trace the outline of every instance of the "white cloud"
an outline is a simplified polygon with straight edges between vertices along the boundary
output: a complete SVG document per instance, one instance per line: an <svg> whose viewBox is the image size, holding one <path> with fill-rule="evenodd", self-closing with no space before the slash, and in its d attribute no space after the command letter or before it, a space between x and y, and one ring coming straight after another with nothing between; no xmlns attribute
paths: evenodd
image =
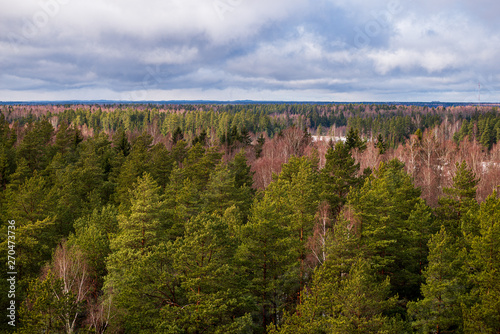
<svg viewBox="0 0 500 334"><path fill-rule="evenodd" d="M369 55L369 56L374 62L376 71L381 74L384 75L395 69L401 69L405 71L418 70L421 68L425 69L429 73L440 72L447 69L454 69L458 64L458 60L456 55L452 53L429 50L422 50L422 51L403 49L399 49L394 51L378 51Z"/></svg>
<svg viewBox="0 0 500 334"><path fill-rule="evenodd" d="M398 0L377 0L368 2L360 0L272 0L150 0L146 2L127 0L32 0L14 1L0 0L4 2L0 16L0 86L3 96L76 97L80 91L82 98L106 98L119 98L123 93L156 97L177 95L194 99L204 98L217 99L237 95L238 99L280 99L361 99L409 99L430 97L441 100L434 94L441 94L449 98L470 94L479 81L486 82L490 98L498 97L500 70L497 64L500 57L500 24L496 17L500 5L490 0L467 1L437 0L408 1ZM356 34L366 34L367 44L355 45Z"/></svg>
<svg viewBox="0 0 500 334"><path fill-rule="evenodd" d="M143 62L146 64L183 64L191 62L198 57L198 49L194 47L189 47L186 46L182 47L175 47L170 49L162 48L158 48L151 51L146 51L143 57Z"/></svg>

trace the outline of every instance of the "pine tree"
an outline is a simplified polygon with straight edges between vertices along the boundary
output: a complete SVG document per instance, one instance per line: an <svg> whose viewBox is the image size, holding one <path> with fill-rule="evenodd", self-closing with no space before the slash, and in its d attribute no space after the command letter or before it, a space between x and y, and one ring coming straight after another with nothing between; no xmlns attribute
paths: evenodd
<svg viewBox="0 0 500 334"><path fill-rule="evenodd" d="M59 153L64 156L68 155L68 161L74 161L76 157L75 156L76 150L79 143L83 141L83 137L77 128L70 128L66 122L61 122L61 123L55 137L55 142L53 147L54 153Z"/></svg>
<svg viewBox="0 0 500 334"><path fill-rule="evenodd" d="M206 189L200 197L203 202L202 210L208 213L217 213L221 215L230 207L234 205L239 205L241 204L238 197L238 189L236 185L235 179L224 164L219 164L214 171L210 174L210 178L207 184Z"/></svg>
<svg viewBox="0 0 500 334"><path fill-rule="evenodd" d="M477 234L477 226L467 224L466 219L466 213L470 210L476 211L478 207L476 199L476 193L477 185L479 181L473 171L467 165L465 161L460 164L456 164L457 170L453 179L453 184L452 188L444 188L443 190L445 197L440 198L438 202L439 206L436 210L436 214L442 223L446 228L448 233L458 236L463 236L463 233L467 234L472 233Z"/></svg>
<svg viewBox="0 0 500 334"><path fill-rule="evenodd" d="M113 251L126 250L145 252L147 248L158 243L160 222L162 202L159 192L159 187L150 174L145 173L141 178L138 178L133 190L130 190L131 196L131 205L130 214L120 215L118 218L118 223L119 231L110 244Z"/></svg>
<svg viewBox="0 0 500 334"><path fill-rule="evenodd" d="M246 302L243 298L244 284L241 280L241 272L232 264L236 245L230 237L227 223L219 215L202 213L186 223L186 231L184 236L168 246L171 251L173 262L173 267L180 282L178 293L183 295L179 305L166 305L161 311L163 320L159 325L159 330L172 332L189 333L203 332L212 333L235 333L250 325L251 321L245 310L247 307Z"/></svg>
<svg viewBox="0 0 500 334"><path fill-rule="evenodd" d="M15 152L14 145L17 141L17 137L15 129L10 129L8 122L5 120L5 116L2 114L0 114L0 189L4 190L6 186L9 181L9 175L13 173L16 167L15 164ZM0 196L0 202L1 200L1 194Z"/></svg>
<svg viewBox="0 0 500 334"><path fill-rule="evenodd" d="M465 255L463 251L456 243L454 236L446 231L443 226L440 231L432 237L429 243L429 265L424 272L425 284L421 286L423 299L408 304L408 313L415 318L413 326L421 332L426 333L433 332L438 333L461 332L463 325L461 307L462 298L466 292L466 279L462 267Z"/></svg>
<svg viewBox="0 0 500 334"><path fill-rule="evenodd" d="M180 141L184 140L184 135L180 127L177 127L175 131L173 132L172 137L172 144L175 145Z"/></svg>
<svg viewBox="0 0 500 334"><path fill-rule="evenodd" d="M54 297L54 293L58 295L62 295L62 281L58 279L49 271L43 280L34 280L30 285L28 291L28 296L22 305L19 311L20 320L22 325L18 332L28 334L40 331L47 333L61 333L64 328L64 322L58 315L64 312L63 307Z"/></svg>
<svg viewBox="0 0 500 334"><path fill-rule="evenodd" d="M284 307L282 295L285 291L285 287L280 288L282 278L293 258L287 250L293 245L287 228L280 223L283 206L280 199L275 192L266 192L262 199L254 201L248 223L241 227L240 234L241 244L238 251L238 255L242 262L244 267L250 274L248 287L257 303L260 311L253 315L255 316L265 332L268 324L276 322Z"/></svg>
<svg viewBox="0 0 500 334"><path fill-rule="evenodd" d="M359 163L356 163L350 152L348 146L342 142L338 142L335 146L335 148L329 148L325 156L326 160L325 166L321 171L321 185L323 186L321 197L327 201L335 217L339 213L346 200L351 187L357 187L360 183L360 179L358 179L357 175L359 171Z"/></svg>
<svg viewBox="0 0 500 334"><path fill-rule="evenodd" d="M305 284L306 276L306 259L308 251L306 247L306 243L312 234L314 225L316 212L319 204L318 187L318 174L310 159L304 157L300 158L292 157L289 162L282 167L282 171L278 178L269 191L276 191L281 195L286 194L283 199L284 209L281 213L282 218L282 222L290 231L292 238L296 238L292 250L297 258L297 263L299 266L299 295ZM298 303L300 303L300 294Z"/></svg>
<svg viewBox="0 0 500 334"><path fill-rule="evenodd" d="M383 312L395 306L397 300L395 297L389 298L390 294L390 283L388 279L378 284L372 273L369 263L365 260L358 260L353 266L347 278L341 281L337 294L338 301L332 308L333 313L331 318L327 320L327 331L335 333L374 333L387 332L397 333L402 331L402 325L388 318Z"/></svg>
<svg viewBox="0 0 500 334"><path fill-rule="evenodd" d="M228 163L229 172L234 176L234 180L236 189L236 199L238 202L238 207L242 213L244 222L246 222L250 213L251 206L255 195L255 191L252 187L253 183L253 176L254 172L251 170L251 166L247 165L247 160L245 156L245 152L242 150L237 154L236 154L233 160Z"/></svg>
<svg viewBox="0 0 500 334"><path fill-rule="evenodd" d="M89 266L89 272L98 287L102 287L103 280L107 273L106 266L106 259L111 252L110 245L110 237L118 232L118 222L117 218L118 214L117 209L111 205L107 205L98 210L97 208L89 215L77 219L74 224L75 233L69 236L68 243L71 246L78 246L83 253Z"/></svg>
<svg viewBox="0 0 500 334"><path fill-rule="evenodd" d="M148 134L144 133L135 140L130 153L125 160L121 168L117 181L116 195L118 202L122 207L122 211L127 210L130 206L130 190L135 180L146 172L149 173L151 172L150 164L152 159L151 152L149 151L152 141L152 137Z"/></svg>
<svg viewBox="0 0 500 334"><path fill-rule="evenodd" d="M126 312L123 318L125 329L136 333L144 322L153 333L155 318L151 315L158 313L157 307L152 306L157 301L146 299L142 294L140 287L150 282L146 281L150 276L143 276L145 263L151 263L146 260L163 244L165 231L163 227L162 208L163 202L159 192L160 188L149 174L145 173L137 182L131 191L131 206L130 213L118 215L118 231L110 241L110 248L112 252L107 259L107 268L108 274L105 279L104 289L113 299L117 308ZM142 299L144 305L140 305Z"/></svg>
<svg viewBox="0 0 500 334"><path fill-rule="evenodd" d="M122 126L117 131L113 136L113 146L116 151L126 157L130 154L131 146L129 142L126 134Z"/></svg>
<svg viewBox="0 0 500 334"><path fill-rule="evenodd" d="M159 143L152 147L151 152L151 159L149 168L152 176L161 188L165 189L170 180L170 176L173 166L174 161L170 153L162 143Z"/></svg>
<svg viewBox="0 0 500 334"><path fill-rule="evenodd" d="M34 123L29 123L25 131L26 131L22 141L19 145L17 152L18 158L24 158L27 162L29 167L32 171L45 169L52 157L51 147L50 142L54 132L54 130L51 124L47 119L43 118L43 119Z"/></svg>
<svg viewBox="0 0 500 334"><path fill-rule="evenodd" d="M500 330L500 280L499 276L500 268L500 201L497 197L497 193L495 192L481 204L480 210L476 213L480 228L479 233L472 241L472 248L468 264L473 270L469 278L473 285L469 297L474 303L471 307L467 307L464 311L464 324L466 333L498 333Z"/></svg>
<svg viewBox="0 0 500 334"><path fill-rule="evenodd" d="M402 322L388 317L384 312L394 307L397 301L395 297L390 297L390 286L389 279L378 283L373 274L368 260L358 259L353 264L348 273L341 276L336 275L332 276L326 274L326 267L321 267L315 274L315 279L310 292L306 295L304 304L299 306L297 312L288 316L279 330L271 330L270 333L301 333L305 334L314 333L399 333L403 330ZM317 280L316 276L322 278Z"/></svg>
<svg viewBox="0 0 500 334"><path fill-rule="evenodd" d="M380 155L384 154L387 148L387 146L383 139L383 137L380 133L377 138L376 145L376 146L378 150Z"/></svg>
<svg viewBox="0 0 500 334"><path fill-rule="evenodd" d="M402 299L411 299L418 296L419 281L418 277L420 273L419 266L421 259L418 252L409 252L407 247L413 248L418 244L420 227L410 225L409 221L412 214L420 204L420 190L413 185L411 178L404 170L404 165L396 159L386 163L381 163L380 167L368 178L360 189L350 193L348 205L354 210L355 221L361 234L361 246L365 256L371 259L373 267L379 274L381 278L390 275L393 292L398 294Z"/></svg>

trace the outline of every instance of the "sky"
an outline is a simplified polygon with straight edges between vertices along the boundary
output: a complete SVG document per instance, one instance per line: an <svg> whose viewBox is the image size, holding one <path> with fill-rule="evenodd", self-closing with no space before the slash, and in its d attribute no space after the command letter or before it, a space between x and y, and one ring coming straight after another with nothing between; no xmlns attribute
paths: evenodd
<svg viewBox="0 0 500 334"><path fill-rule="evenodd" d="M365 101L391 101L500 102L500 2L492 0L274 0L26 0L19 1L0 0L0 101L105 100L197 100L318 101L358 102Z"/></svg>

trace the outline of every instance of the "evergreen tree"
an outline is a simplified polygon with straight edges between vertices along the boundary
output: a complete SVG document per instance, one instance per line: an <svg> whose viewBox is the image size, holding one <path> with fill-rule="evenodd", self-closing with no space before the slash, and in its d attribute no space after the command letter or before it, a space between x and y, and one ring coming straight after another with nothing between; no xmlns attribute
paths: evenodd
<svg viewBox="0 0 500 334"><path fill-rule="evenodd" d="M6 192L6 219L11 220L15 220L16 260L16 267L20 280L18 286L21 297L26 290L27 286L31 279L38 276L39 272L45 261L50 260L52 249L55 245L59 237L56 232L54 224L55 219L54 212L51 206L54 200L53 195L50 191L44 178L36 171L33 176L25 180L19 187L15 186L9 185ZM4 224L3 233L1 252L6 254L8 240L7 235L7 228ZM7 260L7 254L3 257Z"/></svg>
<svg viewBox="0 0 500 334"><path fill-rule="evenodd" d="M376 145L376 146L378 150L380 155L384 154L387 148L387 146L383 139L383 137L380 133L377 138Z"/></svg>
<svg viewBox="0 0 500 334"><path fill-rule="evenodd" d="M242 255L249 263L251 270L256 275L252 277L253 290L259 302L261 310L260 320L264 329L270 322L277 323L283 311L294 309L296 302L300 303L300 292L308 280L310 268L307 263L308 250L306 246L308 240L312 233L315 215L319 201L317 191L317 174L310 160L305 157L300 158L292 157L288 163L284 165L281 173L277 178L266 190L263 199L254 203L249 222L242 229Z"/></svg>
<svg viewBox="0 0 500 334"><path fill-rule="evenodd" d="M173 166L173 161L172 157L170 153L163 144L160 143L153 146L150 152L151 154L151 159L149 168L152 176L161 188L165 189L170 180L170 176Z"/></svg>
<svg viewBox="0 0 500 334"><path fill-rule="evenodd" d="M42 275L41 279L31 282L27 297L22 306L20 312L22 327L22 333L33 333L39 331L73 334L81 327L82 318L85 314L85 308L92 286L89 278L86 260L77 246L69 247L65 242L61 242L55 251L52 261L48 266L46 274Z"/></svg>
<svg viewBox="0 0 500 334"><path fill-rule="evenodd" d="M59 153L64 156L68 156L68 161L74 161L76 157L74 156L79 143L83 141L83 137L77 128L70 128L66 122L61 122L61 123L55 137L55 142L53 147L54 153Z"/></svg>
<svg viewBox="0 0 500 334"><path fill-rule="evenodd" d="M321 185L323 186L321 198L327 200L335 217L339 213L346 200L351 187L357 187L360 183L360 179L356 178L359 171L359 163L356 163L350 152L348 146L342 142L338 142L335 146L335 148L329 148L325 156L326 160L325 166L321 171Z"/></svg>
<svg viewBox="0 0 500 334"><path fill-rule="evenodd" d="M321 267L315 275L322 276L322 279L315 280L311 291L305 298L305 303L299 306L297 312L288 316L278 332L271 329L270 333L357 333L400 333L403 329L402 322L387 316L383 313L393 307L397 301L395 297L390 298L390 286L389 279L379 283L374 277L368 261L363 259L359 259L353 263L349 272L342 276L328 276L321 272L325 269Z"/></svg>
<svg viewBox="0 0 500 334"><path fill-rule="evenodd" d="M453 184L452 188L444 188L442 192L446 195L438 200L439 207L435 211L442 224L446 227L447 232L455 236L461 236L465 233L477 233L477 226L467 224L466 218L466 213L470 210L476 211L478 207L476 199L475 200L477 185L479 181L473 171L467 165L465 161L460 164L456 164L457 170L453 179Z"/></svg>
<svg viewBox="0 0 500 334"><path fill-rule="evenodd" d="M206 146L207 134L205 130L206 129L203 129L198 136L197 136L192 140L192 144L193 146L199 143L203 146Z"/></svg>
<svg viewBox="0 0 500 334"><path fill-rule="evenodd" d="M262 133L257 140L257 144L255 146L255 154L256 158L259 158L261 155L263 148L263 146L265 142L265 139Z"/></svg>
<svg viewBox="0 0 500 334"><path fill-rule="evenodd" d="M180 141L183 141L184 139L184 135L180 127L177 127L175 131L173 132L172 137L172 144L175 145Z"/></svg>
<svg viewBox="0 0 500 334"><path fill-rule="evenodd" d="M159 193L159 187L150 175L146 173L137 182L131 193L131 208L129 214L118 215L118 232L110 241L110 248L112 252L107 259L107 268L108 274L105 280L105 290L114 298L116 307L125 312L124 318L125 328L136 333L141 326L141 321L155 320L149 318L148 312L157 312L150 302L145 301L144 305L137 305L145 298L137 287L143 285L148 277L141 277L144 262L157 248L163 240L165 231L162 227L162 199ZM154 325L150 322L148 325L153 333ZM146 319L140 319L147 315Z"/></svg>
<svg viewBox="0 0 500 334"><path fill-rule="evenodd" d="M32 171L37 170L43 170L50 161L52 155L50 142L54 132L52 125L45 118L34 123L29 123L26 129L23 139L19 145L17 152L18 159L23 157L27 162L29 167Z"/></svg>
<svg viewBox="0 0 500 334"><path fill-rule="evenodd" d="M35 333L39 331L46 333L61 333L64 328L64 322L58 315L64 312L64 304L58 302L53 293L63 296L62 289L62 284L61 279L58 279L49 271L45 278L40 280L35 280L29 285L28 296L22 305L19 312L20 320L22 324L19 333L26 334ZM71 295L65 298L71 302L73 298Z"/></svg>
<svg viewBox="0 0 500 334"><path fill-rule="evenodd" d="M57 227L60 234L66 237L72 229L73 221L82 216L91 213L95 208L99 208L108 201L114 188L109 183L105 182L105 174L99 156L89 148L86 148L79 159L75 164L67 165L64 169L57 166L63 164L61 154L57 153L52 162L50 167L53 171L53 183L52 192L57 194L57 200L55 204L57 212Z"/></svg>
<svg viewBox="0 0 500 334"><path fill-rule="evenodd" d="M254 314L264 333L269 323L277 323L278 319L284 308L283 293L288 292L282 281L283 276L293 259L287 250L292 246L287 228L280 223L280 215L283 209L280 197L275 193L265 191L263 199L254 201L248 223L242 226L240 232L241 244L238 251L238 255L244 267L250 274L248 288L260 310Z"/></svg>
<svg viewBox="0 0 500 334"><path fill-rule="evenodd" d="M360 136L358 129L351 127L348 132L346 136L346 140L345 145L347 146L348 150L355 149L359 149L357 150L362 151L366 149L366 142L363 141Z"/></svg>
<svg viewBox="0 0 500 334"><path fill-rule="evenodd" d="M416 134L418 140L421 142L423 138L423 134L421 129L419 128L418 128L415 133L415 136Z"/></svg>
<svg viewBox="0 0 500 334"><path fill-rule="evenodd" d="M472 288L469 299L473 301L473 305L464 309L464 325L466 333L498 333L500 330L500 280L499 276L500 268L500 201L497 197L497 193L493 192L481 205L480 209L477 213L476 218L479 223L479 234L472 240L472 248L469 261L468 266L473 269L469 277L472 284Z"/></svg>
<svg viewBox="0 0 500 334"><path fill-rule="evenodd" d="M236 199L238 202L238 207L242 212L244 221L246 222L249 214L255 193L255 191L252 187L253 183L253 176L254 172L251 171L251 166L247 165L247 160L245 156L245 152L242 150L237 154L236 154L233 160L228 163L229 172L234 176L234 180L236 189Z"/></svg>
<svg viewBox="0 0 500 334"><path fill-rule="evenodd" d="M152 142L152 137L148 134L144 133L135 140L130 153L125 160L121 168L117 181L116 195L117 199L123 210L127 210L130 206L130 190L135 180L146 172L150 174L151 170L150 165L152 157L149 150Z"/></svg>
<svg viewBox="0 0 500 334"><path fill-rule="evenodd" d="M131 250L143 252L149 247L158 243L161 213L162 201L159 192L159 187L150 174L145 173L142 177L137 179L137 182L131 192L131 209L129 214L122 215L118 216L118 224L119 230L116 236L112 239L111 246L112 250L116 251L121 250Z"/></svg>
<svg viewBox="0 0 500 334"><path fill-rule="evenodd" d="M90 215L79 218L74 222L75 233L69 237L68 242L69 246L78 246L83 253L89 266L89 272L98 287L102 287L103 280L107 273L106 266L106 259L111 252L110 245L110 239L112 235L118 232L118 219L117 221L118 212L116 208L110 204L99 209L95 209Z"/></svg>
<svg viewBox="0 0 500 334"><path fill-rule="evenodd" d="M15 171L15 150L14 145L17 141L17 137L15 129L10 129L8 122L5 120L5 116L2 114L0 114L0 189L4 190L9 180L9 175ZM0 202L1 200L1 194L0 196Z"/></svg>
<svg viewBox="0 0 500 334"><path fill-rule="evenodd" d="M305 284L306 274L306 259L308 251L305 246L312 233L315 219L315 215L319 205L318 186L318 174L311 160L305 157L300 158L292 157L289 162L282 167L282 172L272 187L268 187L269 191L276 191L279 195L286 194L283 200L284 206L281 212L282 222L289 229L292 238L296 238L292 250L297 258L297 263L299 267L299 294Z"/></svg>
<svg viewBox="0 0 500 334"><path fill-rule="evenodd" d="M230 237L227 223L219 215L202 213L187 222L185 235L168 246L172 253L173 267L180 282L178 293L183 296L179 301L179 305L167 305L160 311L164 320L158 326L163 331L181 333L194 333L198 332L215 333L238 333L251 326L250 315L246 315L247 301L243 298L245 289L244 283L241 279L241 272L232 264L236 245Z"/></svg>
<svg viewBox="0 0 500 334"><path fill-rule="evenodd" d="M420 190L413 185L411 178L404 170L404 165L396 159L386 163L381 163L380 167L368 178L360 189L350 193L348 205L354 209L355 215L355 220L361 234L361 246L365 256L371 259L373 267L383 279L388 274L391 279L392 292L399 294L400 298L408 300L417 297L419 293L419 265L421 258L417 252L409 252L407 247L415 248L421 238L417 235L421 228L409 224L410 217L421 203L419 198Z"/></svg>
<svg viewBox="0 0 500 334"><path fill-rule="evenodd" d="M176 162L178 166L182 164L182 163L186 157L188 151L187 147L187 143L183 140L179 140L173 147L171 151L172 159Z"/></svg>
<svg viewBox="0 0 500 334"><path fill-rule="evenodd" d="M113 136L113 146L116 151L124 157L126 157L130 154L131 146L129 142L126 134L122 126L117 131Z"/></svg>
<svg viewBox="0 0 500 334"><path fill-rule="evenodd" d="M465 255L462 249L456 244L454 236L448 233L443 226L440 231L432 237L429 243L429 263L428 268L424 271L425 283L422 287L422 291L423 299L408 304L409 314L413 316L415 320L412 325L421 332L426 333L433 332L438 333L461 332L463 325L461 307L462 298L466 292L465 279L462 267Z"/></svg>
<svg viewBox="0 0 500 334"><path fill-rule="evenodd" d="M231 174L227 167L223 164L219 164L214 171L210 174L210 178L207 184L206 189L201 196L201 200L204 202L202 207L204 212L211 213L217 213L221 215L230 207L236 205L240 206L242 204L238 195L238 189L236 186L235 178Z"/></svg>

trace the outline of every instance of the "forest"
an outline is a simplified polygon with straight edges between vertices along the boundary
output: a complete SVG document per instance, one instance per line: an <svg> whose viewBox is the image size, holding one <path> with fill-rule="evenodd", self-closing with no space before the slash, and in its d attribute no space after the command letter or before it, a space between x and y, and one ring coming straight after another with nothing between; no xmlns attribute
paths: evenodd
<svg viewBox="0 0 500 334"><path fill-rule="evenodd" d="M355 104L138 104L0 105L0 252L4 261L0 302L4 311L15 301L15 327L6 316L0 324L0 333L305 333L500 333L500 115L497 105L440 106ZM8 260L16 262L15 299L10 294Z"/></svg>

